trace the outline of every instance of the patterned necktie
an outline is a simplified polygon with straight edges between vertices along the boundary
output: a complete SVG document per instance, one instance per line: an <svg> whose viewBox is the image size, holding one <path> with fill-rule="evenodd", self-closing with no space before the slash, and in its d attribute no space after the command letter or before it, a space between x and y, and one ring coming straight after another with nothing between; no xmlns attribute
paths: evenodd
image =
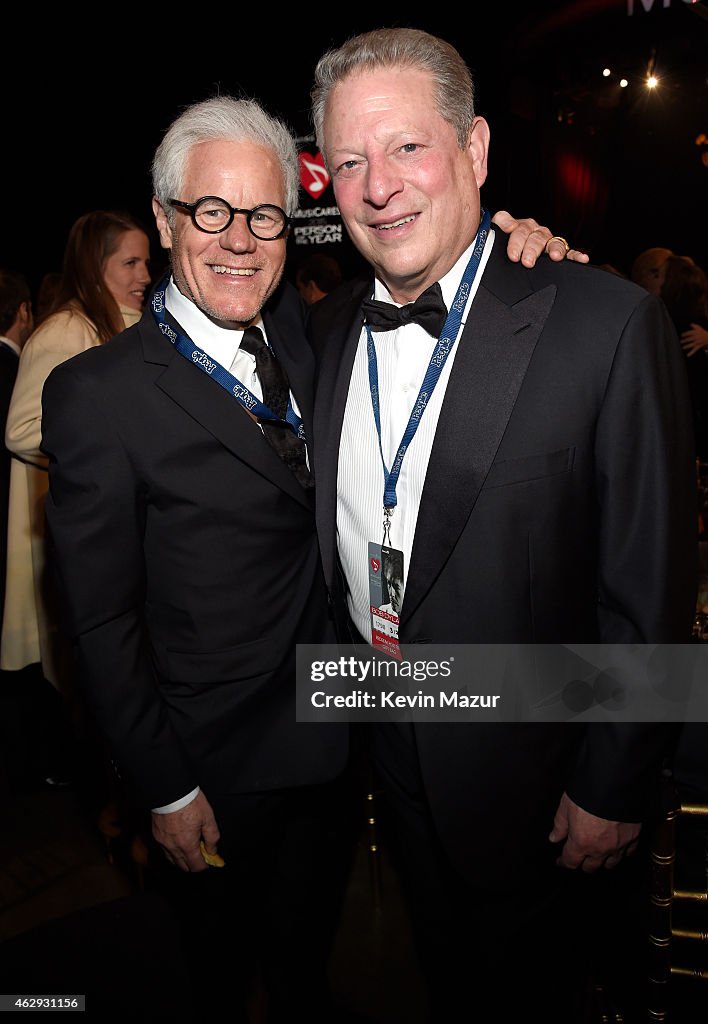
<svg viewBox="0 0 708 1024"><path fill-rule="evenodd" d="M256 370L263 392L263 401L282 422L278 423L262 422L263 432L270 445L287 465L303 488L308 489L314 485L307 465L305 443L297 437L285 420L289 397L289 384L285 371L265 341L259 327L250 327L245 330L241 343L240 348L254 356L256 361Z"/></svg>
<svg viewBox="0 0 708 1024"><path fill-rule="evenodd" d="M399 307L389 303L371 299L364 300L362 307L366 322L372 331L390 331L409 323L416 322L435 338L439 337L447 316L447 310L442 295L440 285L436 282L420 295L416 301Z"/></svg>

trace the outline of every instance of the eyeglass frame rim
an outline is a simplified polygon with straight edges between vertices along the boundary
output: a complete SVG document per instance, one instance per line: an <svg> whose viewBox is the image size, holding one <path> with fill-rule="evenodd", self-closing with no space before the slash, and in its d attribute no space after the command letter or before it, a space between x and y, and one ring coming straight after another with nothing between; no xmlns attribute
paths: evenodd
<svg viewBox="0 0 708 1024"><path fill-rule="evenodd" d="M223 197L214 195L204 195L192 203L172 198L167 201L174 208L186 210L189 214L195 228L203 233L212 234L218 234L228 230L233 223L236 214L241 213L245 215L248 229L254 237L261 241L276 241L283 237L291 225L292 219L283 209L276 204L270 203L261 203L250 209L233 207ZM196 220L196 206L208 199L221 201L231 212L231 218L225 226L215 231L211 231L200 226ZM250 220L255 211L264 207L268 207L278 210L283 215L285 222L283 228L274 236L270 238L265 238L255 234L251 226Z"/></svg>

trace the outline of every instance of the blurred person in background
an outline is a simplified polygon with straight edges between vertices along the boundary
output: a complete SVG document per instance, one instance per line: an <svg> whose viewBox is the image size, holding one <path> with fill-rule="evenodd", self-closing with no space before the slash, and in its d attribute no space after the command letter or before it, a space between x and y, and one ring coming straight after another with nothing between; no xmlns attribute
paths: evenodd
<svg viewBox="0 0 708 1024"><path fill-rule="evenodd" d="M295 282L297 288L306 303L311 305L318 301L339 285L343 279L341 268L336 258L328 254L315 253L308 256L298 268L296 273Z"/></svg>
<svg viewBox="0 0 708 1024"><path fill-rule="evenodd" d="M672 255L672 250L661 247L653 247L642 251L635 259L630 270L630 279L635 283L646 289L651 295L658 296L661 291L666 260Z"/></svg>
<svg viewBox="0 0 708 1024"><path fill-rule="evenodd" d="M643 251L634 260L630 273L630 279L644 288L652 295L663 297L662 291L667 267L667 261L675 255L670 249L659 247L654 247ZM680 341L687 355L691 356L702 349L708 349L708 330L704 323L692 321L686 323L680 334ZM679 260L688 258L678 256Z"/></svg>
<svg viewBox="0 0 708 1024"><path fill-rule="evenodd" d="M30 288L24 275L6 270L0 270L0 419L3 439L12 392L17 375L19 357L23 346L32 331L34 323ZM11 456L3 441L0 447L0 622L4 601L7 531L7 518Z"/></svg>
<svg viewBox="0 0 708 1024"><path fill-rule="evenodd" d="M696 441L696 455L702 461L708 460L708 350L703 345L684 341L687 331L702 332L708 344L708 280L705 273L689 256L672 255L666 260L660 295L681 339L686 361L694 418Z"/></svg>
<svg viewBox="0 0 708 1024"><path fill-rule="evenodd" d="M61 282L62 276L60 271L48 271L42 277L39 284L36 295L36 321L37 325L50 313L53 308L56 295Z"/></svg>
<svg viewBox="0 0 708 1024"><path fill-rule="evenodd" d="M5 606L0 647L0 669L18 670L41 662L42 674L61 694L68 712L75 698L67 651L61 636L45 541L44 508L48 484L47 459L41 452L41 399L44 382L53 368L79 352L100 345L140 318L146 288L150 285L148 233L129 215L122 212L95 210L80 216L70 229L64 255L62 274L49 309L22 349L6 422L5 443L11 454Z"/></svg>

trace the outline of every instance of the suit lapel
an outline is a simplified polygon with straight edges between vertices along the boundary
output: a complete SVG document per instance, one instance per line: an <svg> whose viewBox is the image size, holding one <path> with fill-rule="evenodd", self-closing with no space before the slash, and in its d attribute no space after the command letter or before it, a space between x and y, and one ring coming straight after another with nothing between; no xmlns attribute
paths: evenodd
<svg viewBox="0 0 708 1024"><path fill-rule="evenodd" d="M273 299L263 314L268 341L286 372L291 392L295 397L304 424L309 446L309 456L312 461L312 446L311 441L313 434L312 420L314 383L314 357L306 338L299 306L286 310L280 305L273 306Z"/></svg>
<svg viewBox="0 0 708 1024"><path fill-rule="evenodd" d="M190 416L242 461L306 507L311 508L313 504L311 493L303 490L287 467L272 449L257 426L229 393L179 354L159 330L148 307L139 326L146 362L162 365L165 370L156 376L155 384ZM294 366L286 355L289 372Z"/></svg>
<svg viewBox="0 0 708 1024"><path fill-rule="evenodd" d="M353 365L362 328L361 302L364 296L371 291L371 282L351 281L341 304L326 305L327 319L318 324L317 333L322 339L314 417L316 500L318 533L325 577L329 586L333 584L336 562L336 520L338 464L341 434Z"/></svg>
<svg viewBox="0 0 708 1024"><path fill-rule="evenodd" d="M420 505L402 612L402 626L417 608L451 553L470 516L505 431L536 344L555 299L555 286L550 286L537 293L529 291L523 271L509 264L497 241L474 301L459 344L440 415Z"/></svg>

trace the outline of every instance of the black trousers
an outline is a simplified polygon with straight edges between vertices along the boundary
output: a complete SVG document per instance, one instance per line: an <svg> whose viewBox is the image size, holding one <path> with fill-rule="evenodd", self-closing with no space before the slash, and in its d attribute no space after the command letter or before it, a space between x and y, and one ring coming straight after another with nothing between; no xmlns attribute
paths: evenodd
<svg viewBox="0 0 708 1024"><path fill-rule="evenodd" d="M494 1021L502 1024L541 1020L546 1024L580 1024L590 1019L588 1002L591 980L588 922L582 917L586 878L557 868L521 884L511 877L505 887L490 891L484 878L462 878L449 861L436 833L420 777L413 731L409 724L375 724L373 734L381 837L398 871L410 913L421 970L429 992L431 1024L447 1024L451 1021ZM483 846L485 823L481 822L479 840ZM509 834L513 842L513 818L509 819Z"/></svg>
<svg viewBox="0 0 708 1024"><path fill-rule="evenodd" d="M649 851L647 830L642 834L639 853L613 870L591 874L559 868L541 851L526 879L508 878L506 885L491 887L485 877L463 878L451 862L439 838L422 782L413 726L408 723L375 723L368 728L378 825L382 841L400 879L412 925L421 973L429 991L430 1024L447 1024L451 1021L509 1024L530 1020L551 1024L595 1024L621 1010L626 1024L641 1024L646 1016ZM348 627L352 645L364 647L368 656L378 657L350 621ZM509 842L514 842L513 806L508 808ZM486 822L480 822L479 845L484 850Z"/></svg>
<svg viewBox="0 0 708 1024"><path fill-rule="evenodd" d="M226 865L199 873L182 873L165 862L155 883L170 900L180 921L186 959L190 966L191 1006L200 1015L191 1019L228 1018L231 1024L249 1020L249 1005L258 1019L274 1024L301 1018L322 1024L332 1024L327 978L328 963L353 851L353 819L344 781L261 794L209 796L221 833L218 849Z"/></svg>

